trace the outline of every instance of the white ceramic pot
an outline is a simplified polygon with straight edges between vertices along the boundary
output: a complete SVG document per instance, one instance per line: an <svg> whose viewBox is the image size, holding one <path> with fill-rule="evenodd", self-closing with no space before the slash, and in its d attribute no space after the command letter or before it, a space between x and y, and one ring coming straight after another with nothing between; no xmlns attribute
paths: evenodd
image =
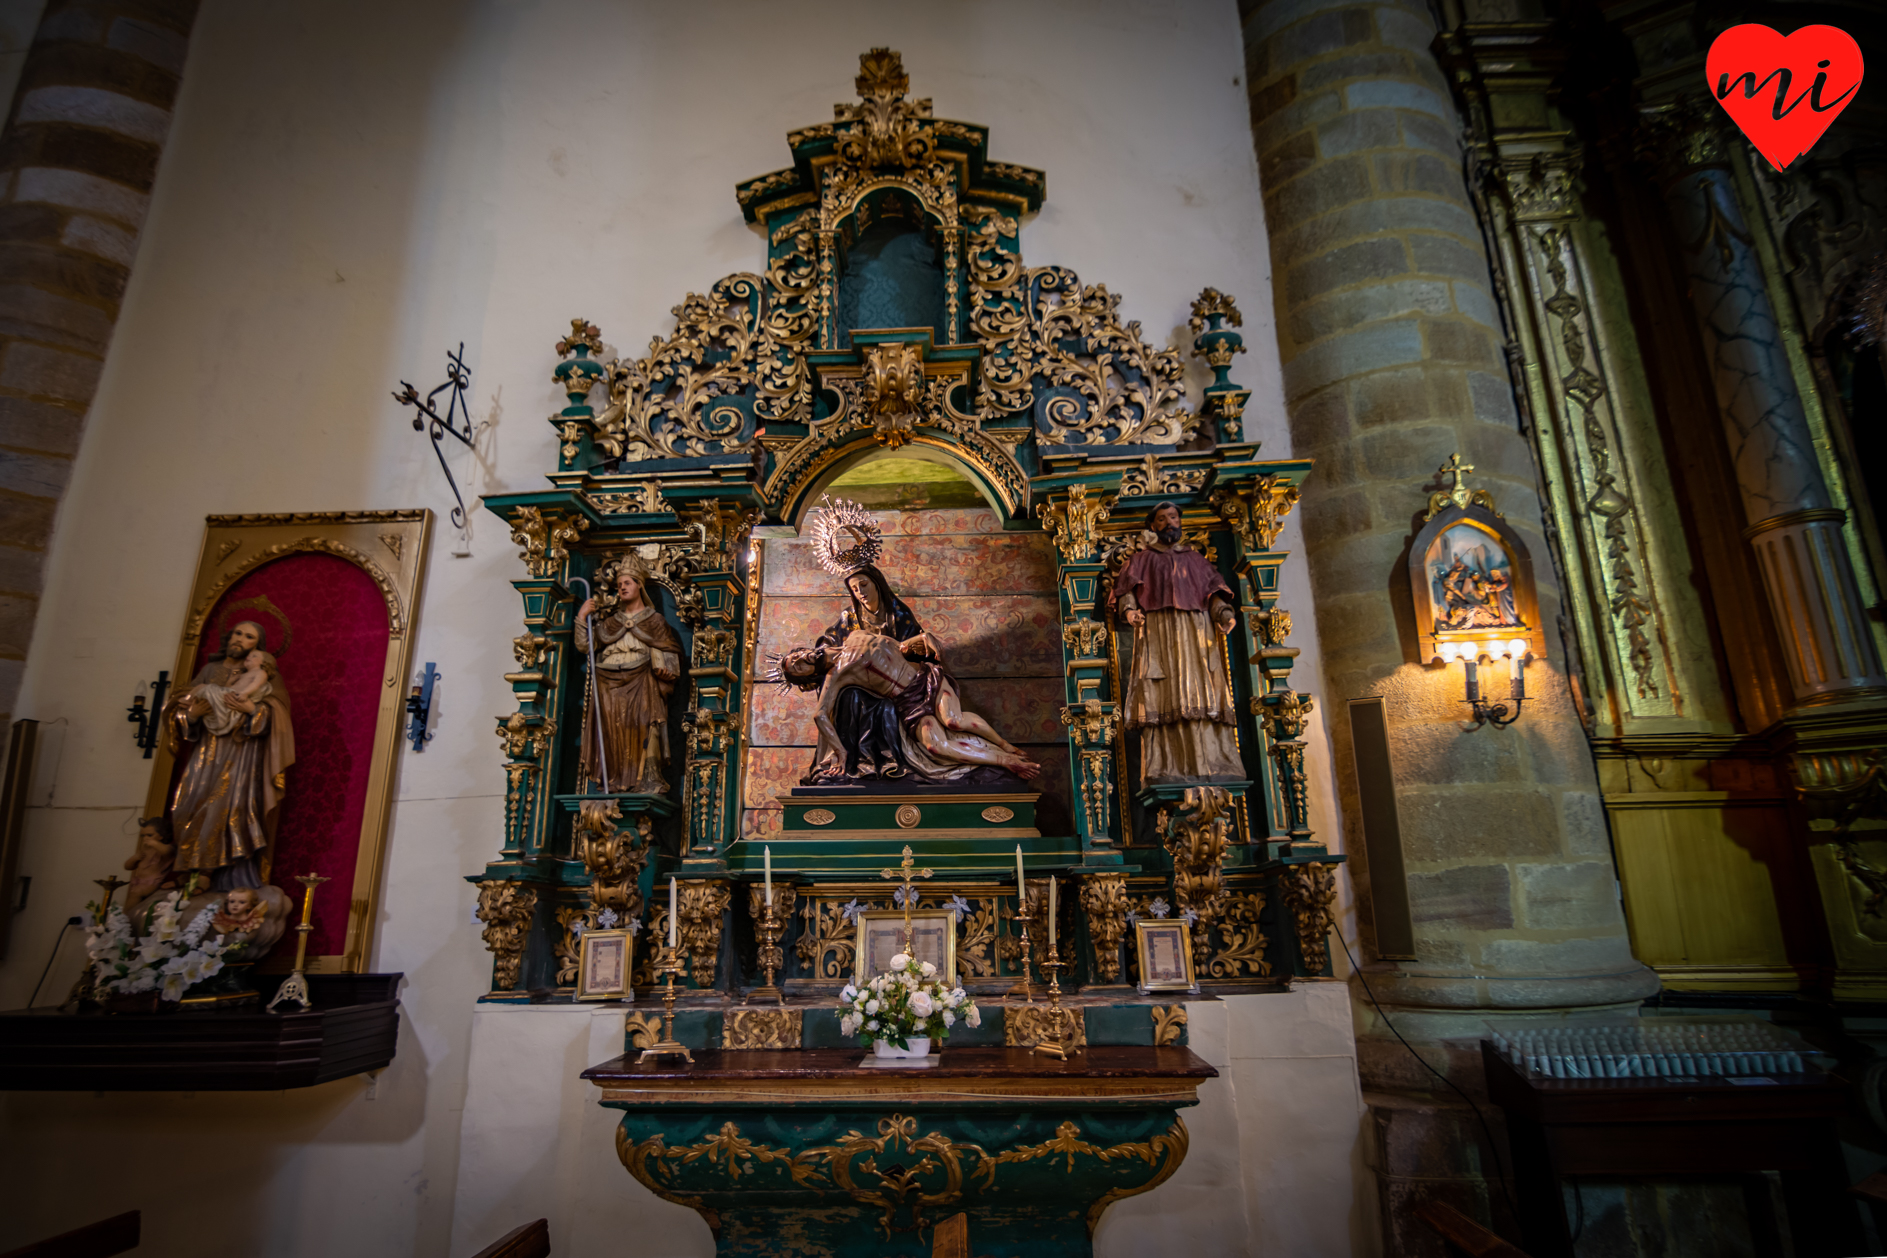
<svg viewBox="0 0 1887 1258"><path fill-rule="evenodd" d="M922 1058L928 1056L930 1041L928 1037L907 1037L908 1048L901 1049L885 1040L876 1040L873 1044L874 1055L879 1058Z"/></svg>

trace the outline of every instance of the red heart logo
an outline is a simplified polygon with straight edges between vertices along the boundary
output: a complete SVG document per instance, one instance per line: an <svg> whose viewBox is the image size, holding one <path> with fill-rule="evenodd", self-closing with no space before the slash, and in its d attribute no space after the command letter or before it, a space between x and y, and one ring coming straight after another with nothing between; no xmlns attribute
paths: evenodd
<svg viewBox="0 0 1887 1258"><path fill-rule="evenodd" d="M1724 30L1711 45L1706 62L1706 76L1712 94L1757 149L1780 172L1811 148L1857 94L1865 67L1858 43L1842 29L1826 25L1804 26L1786 37L1764 24L1743 24Z"/></svg>

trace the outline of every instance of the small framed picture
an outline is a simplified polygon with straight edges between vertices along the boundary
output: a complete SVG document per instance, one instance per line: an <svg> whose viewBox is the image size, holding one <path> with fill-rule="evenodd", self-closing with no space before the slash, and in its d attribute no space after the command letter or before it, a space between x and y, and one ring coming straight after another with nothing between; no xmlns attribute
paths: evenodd
<svg viewBox="0 0 1887 1258"><path fill-rule="evenodd" d="M576 1001L594 1001L633 998L630 987L633 946L631 931L594 929L583 933L580 946Z"/></svg>
<svg viewBox="0 0 1887 1258"><path fill-rule="evenodd" d="M1137 956L1140 975L1138 990L1143 994L1158 991L1197 991L1191 952L1189 927L1184 921L1162 920L1140 920L1135 922Z"/></svg>
<svg viewBox="0 0 1887 1258"><path fill-rule="evenodd" d="M861 984L888 969L891 957L902 951L904 935L904 913L902 909L863 910L857 916L855 983ZM927 961L938 967L940 980L956 986L955 945L956 939L955 916L947 910L915 910L911 913L912 949L919 961Z"/></svg>

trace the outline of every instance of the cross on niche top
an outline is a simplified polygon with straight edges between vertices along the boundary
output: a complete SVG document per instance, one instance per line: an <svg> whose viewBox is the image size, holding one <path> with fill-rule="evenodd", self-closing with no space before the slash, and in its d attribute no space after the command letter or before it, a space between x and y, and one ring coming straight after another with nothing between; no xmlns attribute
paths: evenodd
<svg viewBox="0 0 1887 1258"><path fill-rule="evenodd" d="M912 943L911 910L915 898L913 879L928 879L934 875L931 869L915 869L912 848L907 844L903 849L901 865L881 870L881 878L900 880L902 893L901 897L904 914L903 927L903 950L909 956Z"/></svg>
<svg viewBox="0 0 1887 1258"><path fill-rule="evenodd" d="M1464 485L1464 474L1475 471L1474 465L1461 463L1459 452L1451 454L1449 462L1438 469L1438 475L1452 476L1453 486L1448 496L1460 506L1466 507L1471 499L1471 495Z"/></svg>

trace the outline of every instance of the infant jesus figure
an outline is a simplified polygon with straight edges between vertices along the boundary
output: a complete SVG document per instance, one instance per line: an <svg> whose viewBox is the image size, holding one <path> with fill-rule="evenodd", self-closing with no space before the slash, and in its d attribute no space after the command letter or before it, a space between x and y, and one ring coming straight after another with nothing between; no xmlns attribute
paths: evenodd
<svg viewBox="0 0 1887 1258"><path fill-rule="evenodd" d="M781 675L788 683L804 687L823 672L820 703L814 719L820 743L815 755L815 772L833 776L843 773L844 755L832 717L838 694L852 685L895 703L907 757L923 777L950 780L979 765L999 766L1026 780L1038 777L1042 768L996 732L982 716L961 707L955 680L938 663L908 660L896 639L864 630L853 630L836 650L826 645L792 651L780 659Z"/></svg>
<svg viewBox="0 0 1887 1258"><path fill-rule="evenodd" d="M240 670L228 686L206 683L198 685L192 693L210 708L202 719L208 732L221 736L232 734L260 700L269 696L272 690L271 680L276 666L275 656L255 647L242 658Z"/></svg>
<svg viewBox="0 0 1887 1258"><path fill-rule="evenodd" d="M233 888L226 893L221 907L211 918L212 929L219 936L237 936L244 941L254 938L262 929L267 909L257 888Z"/></svg>

